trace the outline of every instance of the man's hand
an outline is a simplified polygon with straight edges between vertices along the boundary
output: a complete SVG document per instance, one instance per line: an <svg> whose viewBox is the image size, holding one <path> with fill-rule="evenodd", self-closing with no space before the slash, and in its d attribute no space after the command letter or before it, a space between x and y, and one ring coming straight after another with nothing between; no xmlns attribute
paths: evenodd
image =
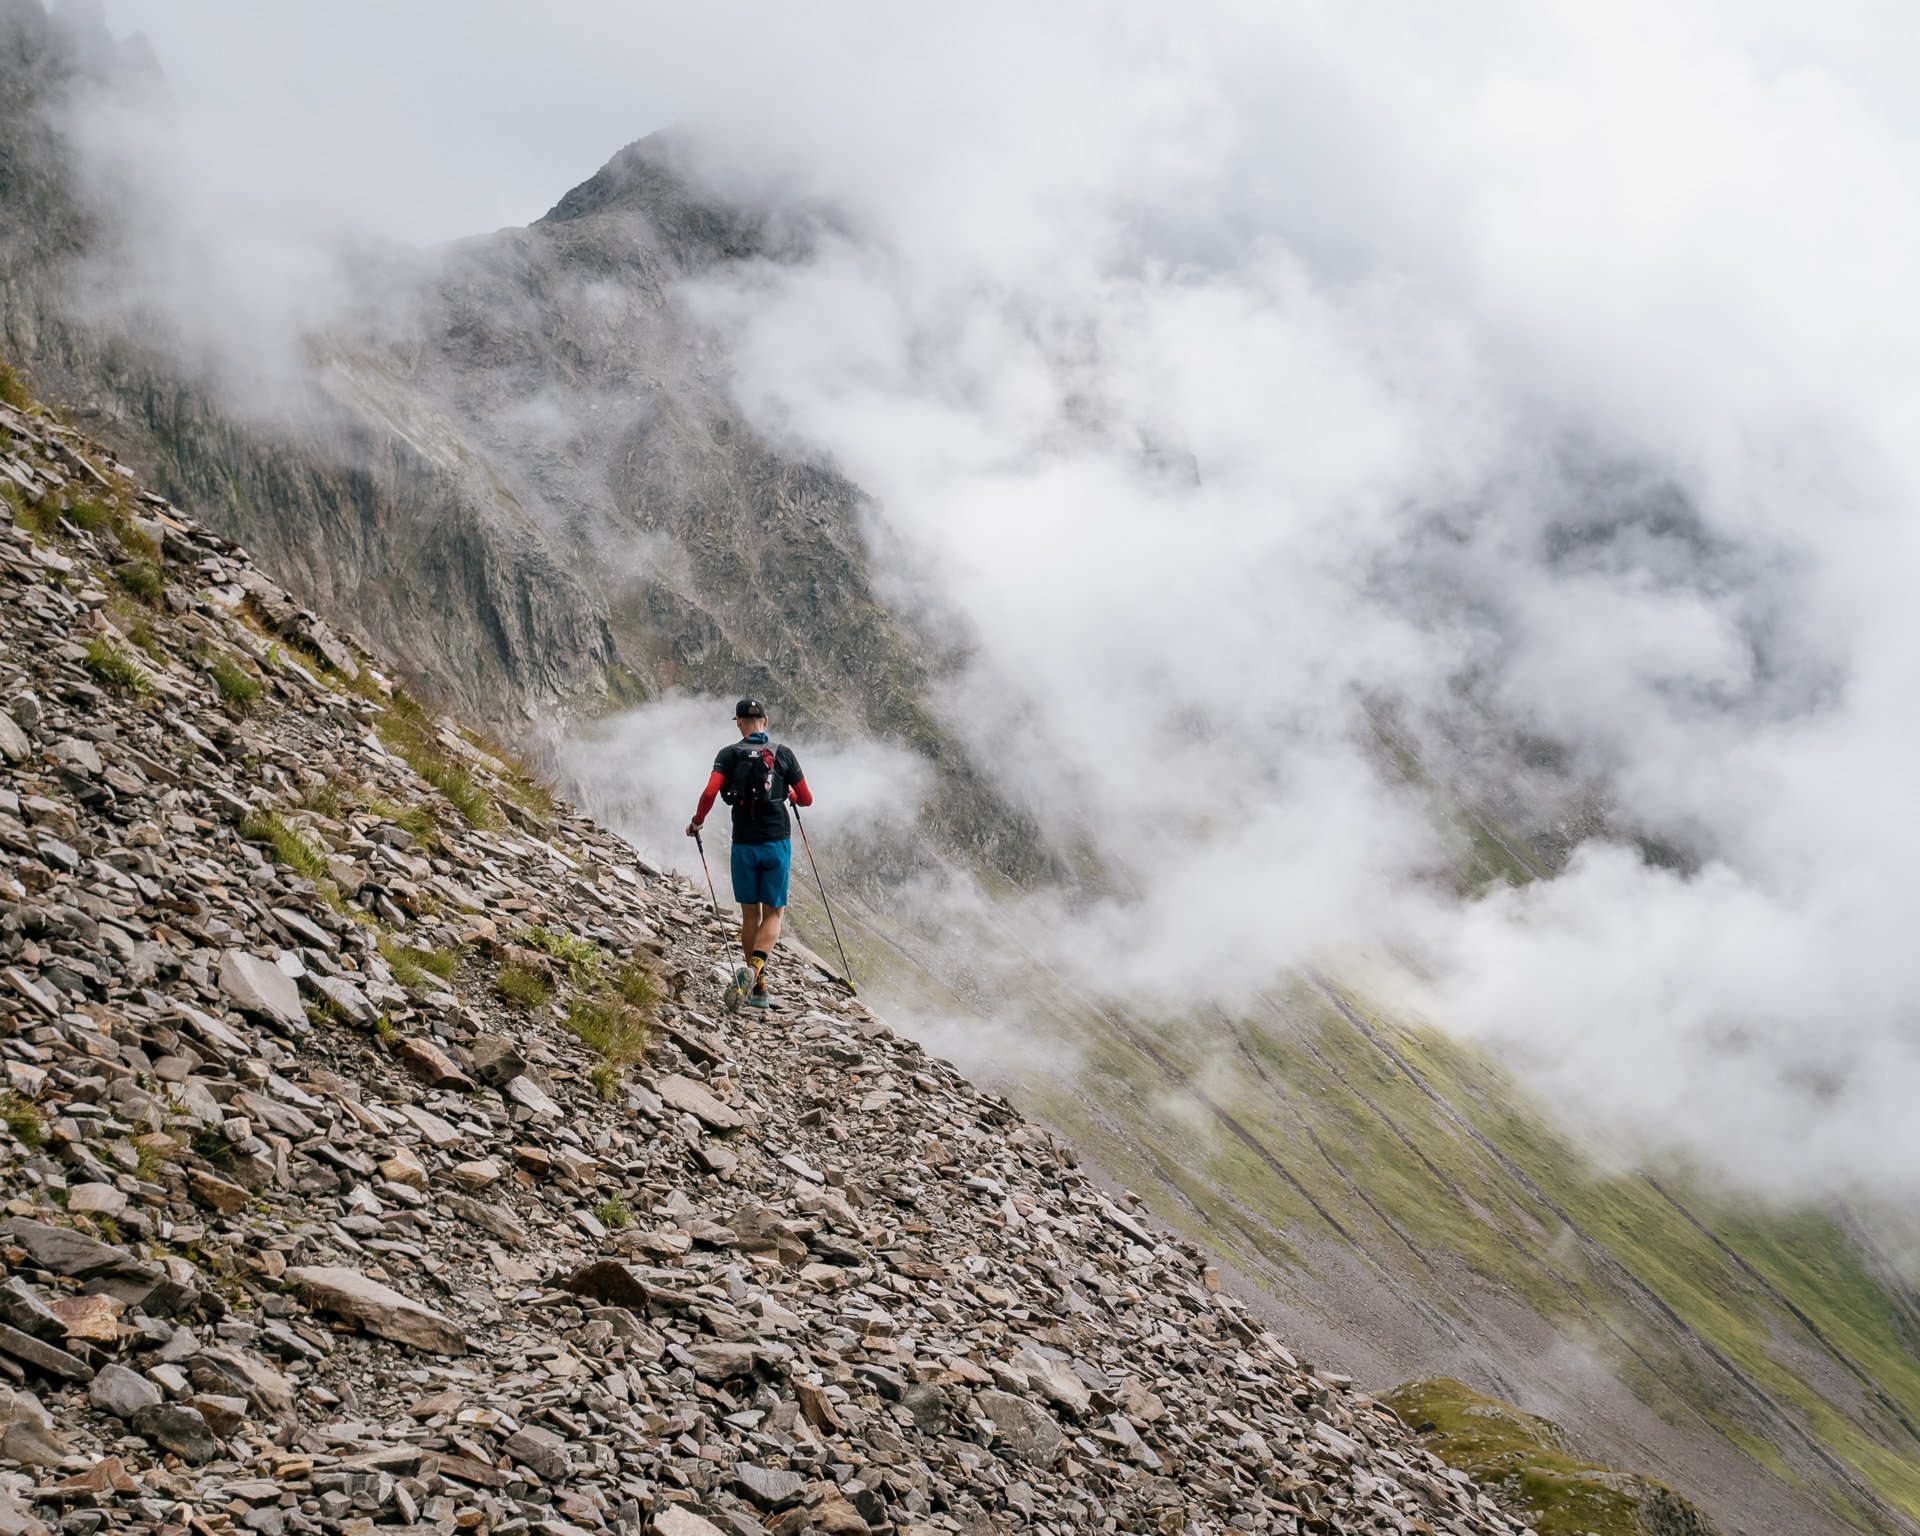
<svg viewBox="0 0 1920 1536"><path fill-rule="evenodd" d="M701 823L695 821L688 824L686 831L686 835L690 837L698 837L701 830Z"/></svg>

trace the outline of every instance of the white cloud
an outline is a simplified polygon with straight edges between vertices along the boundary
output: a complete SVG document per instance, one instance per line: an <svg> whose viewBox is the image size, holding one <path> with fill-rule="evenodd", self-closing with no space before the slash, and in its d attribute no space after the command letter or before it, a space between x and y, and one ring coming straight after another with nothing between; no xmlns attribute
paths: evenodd
<svg viewBox="0 0 1920 1536"><path fill-rule="evenodd" d="M751 272L698 295L732 348L741 400L766 429L825 447L878 501L886 538L933 578L978 642L973 666L940 702L1007 788L1056 833L1093 839L1119 894L1045 924L1085 981L1167 1000L1236 998L1291 963L1416 947L1429 971L1418 998L1442 1021L1492 1042L1614 1134L1679 1148L1765 1188L1911 1187L1920 1148L1907 1134L1920 980L1904 920L1920 906L1920 825L1905 782L1917 730L1920 316L1907 293L1920 258L1914 19L1891 5L1355 3L778 8L548 8L181 4L114 7L115 21L151 26L185 114L179 178L225 208L248 192L270 232L316 223L421 239L532 217L622 141L671 118L696 121L727 177L780 185L839 207L846 229L805 266ZM1560 739L1626 822L1695 854L1694 873L1653 869L1622 848L1589 848L1557 881L1463 909L1434 895L1438 841L1369 741L1384 700L1452 775L1444 741L1486 744L1509 726ZM608 757L649 807L687 780L685 704L627 726Z"/></svg>

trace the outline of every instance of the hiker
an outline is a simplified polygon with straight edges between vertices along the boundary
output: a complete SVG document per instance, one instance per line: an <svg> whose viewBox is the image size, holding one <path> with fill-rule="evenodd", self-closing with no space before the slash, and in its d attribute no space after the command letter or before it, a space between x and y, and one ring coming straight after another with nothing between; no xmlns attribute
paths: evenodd
<svg viewBox="0 0 1920 1536"><path fill-rule="evenodd" d="M756 699L742 698L736 706L736 724L742 739L720 750L686 835L696 837L717 796L726 800L732 811L731 874L735 898L741 909L741 944L746 963L737 970L723 997L727 1009L769 1006L764 968L779 937L788 896L791 861L791 824L785 802L790 798L798 807L812 806L811 793L793 751L768 741L766 708Z"/></svg>

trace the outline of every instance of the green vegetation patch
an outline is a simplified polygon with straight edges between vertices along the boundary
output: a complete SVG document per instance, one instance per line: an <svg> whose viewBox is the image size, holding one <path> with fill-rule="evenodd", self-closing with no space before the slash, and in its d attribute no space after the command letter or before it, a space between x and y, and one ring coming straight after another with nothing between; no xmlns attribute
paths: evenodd
<svg viewBox="0 0 1920 1536"><path fill-rule="evenodd" d="M376 728L382 739L423 778L441 793L470 824L482 830L493 827L497 819L491 797L466 769L453 761L440 739L437 724L429 712L402 689L395 689Z"/></svg>
<svg viewBox="0 0 1920 1536"><path fill-rule="evenodd" d="M269 812L248 816L240 825L241 835L248 840L270 845L277 861L317 884L328 879L330 874L324 853L276 813Z"/></svg>
<svg viewBox="0 0 1920 1536"><path fill-rule="evenodd" d="M98 501L84 499L76 502L66 510L63 516L74 527L88 533L96 532L113 524L116 515L113 509Z"/></svg>
<svg viewBox="0 0 1920 1536"><path fill-rule="evenodd" d="M616 1067L633 1063L644 1057L651 1037L651 1028L645 1016L610 993L603 993L593 997L576 999L570 1004L564 1023L566 1028L585 1046Z"/></svg>
<svg viewBox="0 0 1920 1536"><path fill-rule="evenodd" d="M430 807L422 804L403 804L376 794L362 794L360 804L367 813L401 828L423 846L432 848L438 840L439 825Z"/></svg>
<svg viewBox="0 0 1920 1536"><path fill-rule="evenodd" d="M9 1093L0 1096L0 1118L13 1138L30 1148L40 1147L45 1137L45 1121L42 1112L31 1102L15 1094Z"/></svg>
<svg viewBox="0 0 1920 1536"><path fill-rule="evenodd" d="M406 944L390 935L382 935L377 942L379 951L388 964L397 983L410 989L425 989L430 977L447 980L454 974L458 964L458 954L454 950L438 948L419 948Z"/></svg>
<svg viewBox="0 0 1920 1536"><path fill-rule="evenodd" d="M30 409L33 400L15 367L0 361L0 401L17 410L24 411Z"/></svg>
<svg viewBox="0 0 1920 1536"><path fill-rule="evenodd" d="M244 713L249 711L261 693L262 684L230 657L220 656L212 661L208 669L223 701L237 712Z"/></svg>
<svg viewBox="0 0 1920 1536"><path fill-rule="evenodd" d="M83 664L96 680L112 692L132 696L146 693L152 684L149 676L131 656L102 637L88 642Z"/></svg>
<svg viewBox="0 0 1920 1536"><path fill-rule="evenodd" d="M552 988L546 976L528 966L510 963L502 967L494 982L495 991L504 999L527 1009L540 1008L550 999Z"/></svg>
<svg viewBox="0 0 1920 1536"><path fill-rule="evenodd" d="M528 946L551 956L566 966L569 977L577 988L589 989L598 985L602 973L603 957L596 944L565 931L536 926L527 930L522 939Z"/></svg>
<svg viewBox="0 0 1920 1536"><path fill-rule="evenodd" d="M628 1005L643 1012L651 1012L663 999L663 990L657 976L652 970L637 962L630 962L620 970L614 981L614 988Z"/></svg>
<svg viewBox="0 0 1920 1536"><path fill-rule="evenodd" d="M1558 1426L1445 1377L1408 1383L1381 1399L1412 1428L1420 1444L1454 1468L1467 1474L1543 1536L1643 1536L1648 1529L1709 1536L1713 1529L1699 1512L1673 1491L1640 1475L1603 1467L1578 1459Z"/></svg>
<svg viewBox="0 0 1920 1536"><path fill-rule="evenodd" d="M114 567L114 576L124 588L145 603L158 607L163 600L166 588L165 578L159 567L151 560L142 558L126 561Z"/></svg>

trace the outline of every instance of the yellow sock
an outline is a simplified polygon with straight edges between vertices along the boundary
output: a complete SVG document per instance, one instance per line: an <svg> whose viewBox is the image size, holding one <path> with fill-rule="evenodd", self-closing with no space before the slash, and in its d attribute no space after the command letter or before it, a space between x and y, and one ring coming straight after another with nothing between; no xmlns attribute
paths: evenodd
<svg viewBox="0 0 1920 1536"><path fill-rule="evenodd" d="M760 978L768 959L767 953L755 951L750 958L750 964L757 981Z"/></svg>

